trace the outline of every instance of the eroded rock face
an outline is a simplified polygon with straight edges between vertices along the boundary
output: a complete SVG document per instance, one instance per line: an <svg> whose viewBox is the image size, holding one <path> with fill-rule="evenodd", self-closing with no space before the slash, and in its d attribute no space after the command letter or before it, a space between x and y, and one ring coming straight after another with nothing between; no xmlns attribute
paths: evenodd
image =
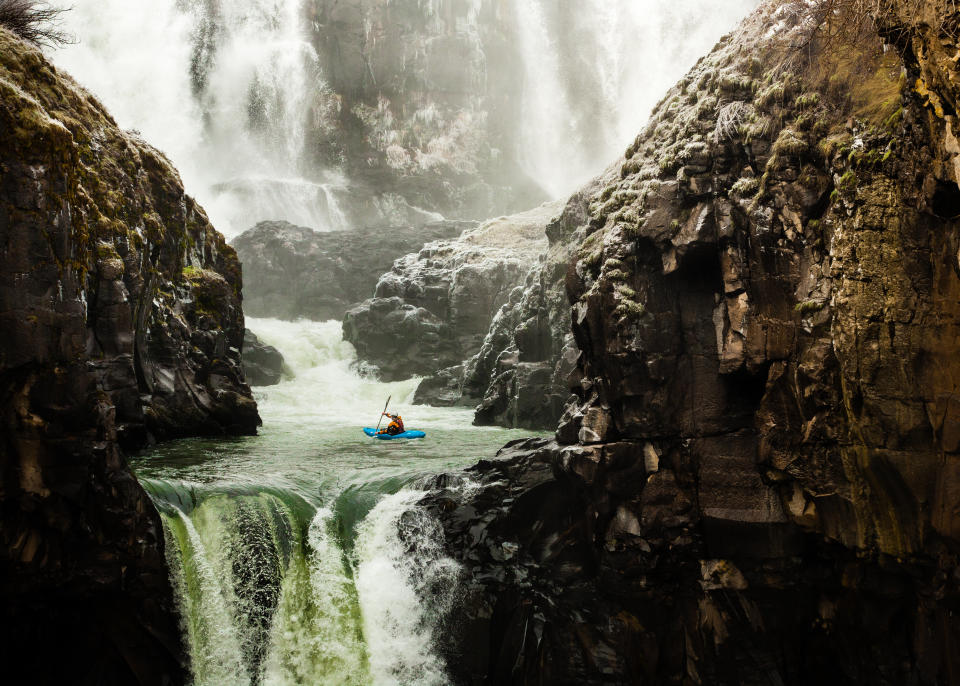
<svg viewBox="0 0 960 686"><path fill-rule="evenodd" d="M392 270L381 277L376 287L375 297L351 309L344 318L344 338L356 347L359 357L385 381L435 374L441 370L459 365L479 350L492 318L546 248L544 228L557 209L555 202L521 214L489 221L454 240L433 242L395 262Z"/></svg>
<svg viewBox="0 0 960 686"><path fill-rule="evenodd" d="M767 3L704 59L669 93L624 158L619 177L592 197L565 280L580 359L572 379L578 401L567 408L554 441L518 445L468 471L469 489L446 477L425 501L444 524L450 549L464 564L464 599L445 646L463 683L852 683L856 684L953 683L958 666L960 579L957 513L960 307L960 212L950 211L958 180L949 163L953 119L929 97L933 77L917 86L917 51L883 52L875 35L826 50L806 3Z"/></svg>
<svg viewBox="0 0 960 686"><path fill-rule="evenodd" d="M614 170L609 170L571 198L560 214L546 228L549 247L544 259L528 273L523 286L517 288L493 320L479 352L466 362L460 382L463 396L481 398L475 413L475 424L547 430L554 428L571 396L569 388L579 353L571 331L570 311L565 288L568 265L579 244L575 231L586 220L589 198L613 178Z"/></svg>
<svg viewBox="0 0 960 686"><path fill-rule="evenodd" d="M185 679L183 652L163 555L163 537L159 515L128 468L120 447L141 447L149 440L186 435L255 433L260 418L240 367L243 326L240 267L235 254L184 191L176 172L162 155L134 135L121 132L99 102L46 62L40 53L0 27L0 324L0 518L3 611L1 645L8 680L38 683L175 683Z"/></svg>
<svg viewBox="0 0 960 686"><path fill-rule="evenodd" d="M427 242L456 237L465 230L476 227L472 222L438 221L421 226L387 227L336 232L321 232L283 222L261 222L232 241L244 268L244 310L249 316L288 319L306 318L318 321L340 320L350 307L369 298L381 276L390 269L396 257L419 249Z"/></svg>

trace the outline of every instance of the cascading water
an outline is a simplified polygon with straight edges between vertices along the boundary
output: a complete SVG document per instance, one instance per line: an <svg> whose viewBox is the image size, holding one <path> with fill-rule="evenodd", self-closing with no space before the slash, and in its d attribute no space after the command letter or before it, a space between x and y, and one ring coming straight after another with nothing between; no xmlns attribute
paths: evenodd
<svg viewBox="0 0 960 686"><path fill-rule="evenodd" d="M189 440L163 445L132 460L135 470L162 514L170 574L182 617L195 685L246 684L284 685L399 684L438 686L448 683L444 662L434 649L434 632L455 598L458 565L443 554L441 528L416 504L422 495L415 485L421 477L446 469L463 467L525 432L472 427L470 411L408 406L417 381L383 384L361 378L351 369L356 360L354 349L342 341L339 322L318 323L247 319L248 327L283 353L293 377L277 386L256 390L265 424L261 436L226 440ZM388 394L411 427L427 430L427 440L402 444L370 440L359 429L375 422ZM407 554L415 541L417 557Z"/></svg>
<svg viewBox="0 0 960 686"><path fill-rule="evenodd" d="M259 221L283 219L320 230L346 228L335 194L344 181L336 173L311 170L303 161L307 131L322 119L325 89L318 57L306 37L301 0L239 0L225 3L202 0L79 0L65 16L66 28L80 39L51 56L99 96L122 126L137 128L147 140L169 155L183 176L188 192L196 196L217 227L229 237Z"/></svg>
<svg viewBox="0 0 960 686"><path fill-rule="evenodd" d="M424 170L442 162L463 173L475 172L476 160L456 140L484 134L485 102L515 91L521 73L519 136L490 133L489 144L516 146L508 152L537 184L554 197L564 196L618 157L641 127L656 99L717 39L760 0L737 0L720 4L703 0L584 0L575 3L558 0L433 0L417 3L423 20L421 42L435 50L449 31L462 37L450 45L470 45L476 58L456 72L471 105L453 115L448 129L413 152L405 138L419 136L448 96L449 85L417 84L425 91L407 105L420 108L407 130L393 120L385 99L375 111L358 105L349 94L331 92L324 80L324 71L341 67L322 64L308 36L317 34L310 12L343 12L320 0L78 0L65 16L66 28L80 40L50 56L99 96L123 127L133 127L170 156L183 175L188 192L195 196L228 238L262 220L286 220L320 230L347 228L348 222L337 201L350 184L337 170L321 169L307 161L312 136L348 137L357 132L340 131L339 107L353 102L355 115L380 122L364 133L399 166L413 153ZM404 64L417 44L380 46L384 11L357 3L364 34L353 37L363 45L341 45L342 60L363 59L366 49L383 61ZM488 36L508 36L521 60L514 68L485 71L500 43L484 43Z"/></svg>
<svg viewBox="0 0 960 686"><path fill-rule="evenodd" d="M512 7L525 80L523 89L520 164L552 197L566 196L623 153L625 148L641 129L657 99L688 70L702 53L758 4L760 0L737 0L721 3L704 0L581 0L573 4L556 0L513 0Z"/></svg>

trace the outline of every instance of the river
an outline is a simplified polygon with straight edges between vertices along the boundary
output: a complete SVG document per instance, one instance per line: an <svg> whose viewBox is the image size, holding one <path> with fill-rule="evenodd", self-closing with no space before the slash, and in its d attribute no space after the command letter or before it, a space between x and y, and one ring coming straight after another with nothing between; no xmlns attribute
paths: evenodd
<svg viewBox="0 0 960 686"><path fill-rule="evenodd" d="M387 384L361 378L352 368L356 353L341 337L340 322L288 322L248 319L247 326L285 355L291 376L278 386L254 389L264 424L258 436L229 439L189 439L165 444L136 455L131 464L162 514L172 583L183 621L195 685L256 684L446 684L445 665L433 649L436 626L456 594L457 564L444 556L440 528L417 508L419 479L442 471L465 467L528 432L472 426L472 411L409 405L417 380ZM360 427L374 425L388 395L409 427L427 431L427 439L414 441L375 441L364 436ZM409 556L403 539L417 538L418 556Z"/></svg>

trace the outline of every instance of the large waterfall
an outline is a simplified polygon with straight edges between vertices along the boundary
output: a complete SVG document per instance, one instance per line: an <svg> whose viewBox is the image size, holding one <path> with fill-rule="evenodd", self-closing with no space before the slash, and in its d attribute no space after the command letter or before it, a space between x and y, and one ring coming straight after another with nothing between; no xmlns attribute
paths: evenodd
<svg viewBox="0 0 960 686"><path fill-rule="evenodd" d="M416 381L382 384L361 378L350 368L356 353L341 340L339 322L313 323L250 319L247 323L266 341L282 349L291 373L281 385L256 391L265 424L261 437L226 440L188 440L160 446L134 459L134 468L162 514L167 556L195 686L396 684L438 686L448 683L444 660L434 651L434 633L455 595L458 565L444 555L440 527L417 507L419 478L445 469L463 467L525 432L470 427L472 412L408 406ZM410 425L427 430L430 440L402 445L368 439L357 427L374 422L388 395ZM407 552L414 542L419 553L414 559Z"/></svg>
<svg viewBox="0 0 960 686"><path fill-rule="evenodd" d="M67 27L79 42L53 54L54 59L101 98L122 126L137 129L146 140L168 154L183 176L187 190L198 198L217 227L229 236L264 219L281 219L322 229L345 228L334 191L344 182L334 171L313 169L303 161L306 134L324 91L321 66L305 32L301 0L244 0L223 3L204 0L80 0L65 14Z"/></svg>
<svg viewBox="0 0 960 686"><path fill-rule="evenodd" d="M103 100L122 126L139 130L146 140L166 152L182 173L188 190L205 206L215 225L229 237L259 221L284 219L320 230L346 228L349 221L337 202L348 185L342 165L316 162L309 149L319 131L346 140L352 133L337 130L337 112L347 96L330 90L328 75L335 65L326 65L315 47L320 12L340 10L326 0L77 0L65 21L79 41L51 56ZM438 102L455 107L445 129L427 142L408 143L425 169L441 158L459 172L476 164L455 147L485 126L517 129L511 133L487 131L492 146L510 141L516 149L506 151L547 194L560 198L617 158L641 127L656 99L723 33L759 1L735 0L720 5L704 0L529 0L397 3L397 12L421 12L421 38L407 46L377 43L385 29L373 26L372 13L387 21L394 10L366 0L350 0L363 31L344 35L360 44L336 47L343 60L376 58L402 71L418 50L438 50L448 32L460 36L448 58L460 84L436 84L408 97L417 112L404 114L382 98L376 108L355 104L352 113L370 125L371 144L384 150L390 164L402 167L410 156L401 143L436 124ZM512 92L519 83L519 104L509 122L486 123L486 106ZM483 43L486 35L505 36L519 63L492 68L498 47ZM475 53L464 65L458 52L466 46ZM369 89L379 87L368 63Z"/></svg>
<svg viewBox="0 0 960 686"><path fill-rule="evenodd" d="M512 0L525 80L522 106L520 159L527 171L556 198L570 193L620 156L642 127L658 98L683 75L703 52L759 3L755 0L732 0L721 3L705 0Z"/></svg>

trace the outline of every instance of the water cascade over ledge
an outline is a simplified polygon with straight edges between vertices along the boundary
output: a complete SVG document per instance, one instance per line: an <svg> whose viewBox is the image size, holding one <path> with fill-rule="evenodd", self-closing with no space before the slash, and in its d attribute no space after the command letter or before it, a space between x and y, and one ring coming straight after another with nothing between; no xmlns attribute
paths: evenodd
<svg viewBox="0 0 960 686"><path fill-rule="evenodd" d="M352 370L354 350L341 339L339 322L316 323L250 319L247 324L264 340L284 352L292 378L257 393L266 425L260 437L225 440L188 440L160 446L134 460L134 468L162 515L170 573L181 614L195 684L416 684L440 686L448 682L444 661L435 652L434 632L455 598L458 566L444 554L440 526L418 507L420 477L468 464L525 432L472 428L470 411L407 406L417 381L383 384L363 379ZM427 430L428 440L403 444L370 441L358 429L374 421L388 394L410 425ZM410 556L411 543L419 554Z"/></svg>

